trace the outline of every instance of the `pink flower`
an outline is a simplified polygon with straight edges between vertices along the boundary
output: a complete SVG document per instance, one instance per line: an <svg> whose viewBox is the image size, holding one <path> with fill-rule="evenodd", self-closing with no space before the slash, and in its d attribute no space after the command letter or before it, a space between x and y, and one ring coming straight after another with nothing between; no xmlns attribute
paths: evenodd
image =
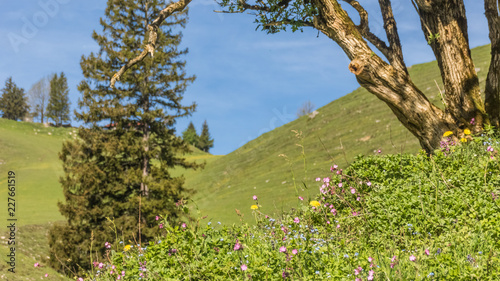
<svg viewBox="0 0 500 281"><path fill-rule="evenodd" d="M117 280L121 280L121 276L119 274L117 277Z"/></svg>
<svg viewBox="0 0 500 281"><path fill-rule="evenodd" d="M327 224L330 224L330 221L327 221Z"/></svg>
<svg viewBox="0 0 500 281"><path fill-rule="evenodd" d="M325 183L329 183L330 179L328 178L324 178L323 181Z"/></svg>
<svg viewBox="0 0 500 281"><path fill-rule="evenodd" d="M340 224L338 224L337 227L337 229L340 228Z"/></svg>
<svg viewBox="0 0 500 281"><path fill-rule="evenodd" d="M257 200L258 199L256 195L254 195L253 198L253 200Z"/></svg>
<svg viewBox="0 0 500 281"><path fill-rule="evenodd" d="M122 271L121 274L121 276L125 276L125 271Z"/></svg>
<svg viewBox="0 0 500 281"><path fill-rule="evenodd" d="M369 275L367 278L367 280L372 281L374 277L372 276L374 275Z"/></svg>
<svg viewBox="0 0 500 281"><path fill-rule="evenodd" d="M298 250L297 249L293 249L292 252L292 254L296 255L298 252Z"/></svg>
<svg viewBox="0 0 500 281"><path fill-rule="evenodd" d="M371 186L373 184L369 181L365 184L367 184L367 186Z"/></svg>
<svg viewBox="0 0 500 281"><path fill-rule="evenodd" d="M379 154L383 152L379 149L377 152L378 152Z"/></svg>
<svg viewBox="0 0 500 281"><path fill-rule="evenodd" d="M81 278L76 279L79 281L84 281L84 279L80 277Z"/></svg>
<svg viewBox="0 0 500 281"><path fill-rule="evenodd" d="M186 223L182 223L181 227L184 228L186 228Z"/></svg>
<svg viewBox="0 0 500 281"><path fill-rule="evenodd" d="M338 165L333 165L333 169L336 170L338 167Z"/></svg>
<svg viewBox="0 0 500 281"><path fill-rule="evenodd" d="M101 269L105 266L104 265L103 263L99 263L98 267Z"/></svg>
<svg viewBox="0 0 500 281"><path fill-rule="evenodd" d="M356 278L355 281L362 281L362 279L360 278Z"/></svg>
<svg viewBox="0 0 500 281"><path fill-rule="evenodd" d="M331 209L331 213L334 215L336 215L336 209Z"/></svg>
<svg viewBox="0 0 500 281"><path fill-rule="evenodd" d="M300 196L298 197L302 202L304 199L304 198Z"/></svg>
<svg viewBox="0 0 500 281"><path fill-rule="evenodd" d="M470 122L470 124L475 125L475 118L472 118Z"/></svg>
<svg viewBox="0 0 500 281"><path fill-rule="evenodd" d="M163 223L160 223L159 228L162 229L163 227Z"/></svg>
<svg viewBox="0 0 500 281"><path fill-rule="evenodd" d="M39 263L38 262L34 264L34 267L40 267Z"/></svg>
<svg viewBox="0 0 500 281"><path fill-rule="evenodd" d="M395 261L397 257L395 256L393 256L391 260L391 262L394 262Z"/></svg>
<svg viewBox="0 0 500 281"><path fill-rule="evenodd" d="M360 197L356 197L358 198L355 200L360 201Z"/></svg>
<svg viewBox="0 0 500 281"><path fill-rule="evenodd" d="M241 244L237 242L234 247L233 250L236 251L242 249L242 245Z"/></svg>
<svg viewBox="0 0 500 281"><path fill-rule="evenodd" d="M426 255L430 255L430 253L429 249L426 249L425 252Z"/></svg>
<svg viewBox="0 0 500 281"><path fill-rule="evenodd" d="M488 146L487 149L487 151L491 152L495 151L494 150L492 146Z"/></svg>
<svg viewBox="0 0 500 281"><path fill-rule="evenodd" d="M298 217L295 217L294 222L296 223L300 223L300 221Z"/></svg>
<svg viewBox="0 0 500 281"><path fill-rule="evenodd" d="M317 182L321 181L321 177L320 179L319 177L315 179Z"/></svg>
<svg viewBox="0 0 500 281"><path fill-rule="evenodd" d="M46 272L45 277L48 277L50 275L47 273Z"/></svg>
<svg viewBox="0 0 500 281"><path fill-rule="evenodd" d="M160 220L159 219L159 216L156 216L156 221Z"/></svg>
<svg viewBox="0 0 500 281"><path fill-rule="evenodd" d="M374 272L374 270L370 270L368 274L370 275L368 276L373 276Z"/></svg>
<svg viewBox="0 0 500 281"><path fill-rule="evenodd" d="M392 263L390 265L391 268L394 268L394 265L396 264Z"/></svg>
<svg viewBox="0 0 500 281"><path fill-rule="evenodd" d="M111 244L109 242L105 242L105 246L107 249L111 248Z"/></svg>
<svg viewBox="0 0 500 281"><path fill-rule="evenodd" d="M352 214L353 216L357 216L359 214L357 212L353 212Z"/></svg>
<svg viewBox="0 0 500 281"><path fill-rule="evenodd" d="M246 271L248 267L246 266L248 265L242 264L241 266L241 270L244 271Z"/></svg>
<svg viewBox="0 0 500 281"><path fill-rule="evenodd" d="M343 185L341 181L338 185L339 188L340 186L340 189Z"/></svg>
<svg viewBox="0 0 500 281"><path fill-rule="evenodd" d="M359 275L359 272L360 274L363 269L360 267L358 267L358 268L354 270L354 274L357 275Z"/></svg>
<svg viewBox="0 0 500 281"><path fill-rule="evenodd" d="M373 258L372 257L368 257L368 261L371 263L373 260Z"/></svg>
<svg viewBox="0 0 500 281"><path fill-rule="evenodd" d="M350 190L351 193L354 194L356 193L356 190L355 189L351 187Z"/></svg>
<svg viewBox="0 0 500 281"><path fill-rule="evenodd" d="M286 247L285 246L281 246L279 249L279 251L283 253L286 252Z"/></svg>
<svg viewBox="0 0 500 281"><path fill-rule="evenodd" d="M413 255L412 254L409 258L410 261L415 261L416 259L417 258Z"/></svg>

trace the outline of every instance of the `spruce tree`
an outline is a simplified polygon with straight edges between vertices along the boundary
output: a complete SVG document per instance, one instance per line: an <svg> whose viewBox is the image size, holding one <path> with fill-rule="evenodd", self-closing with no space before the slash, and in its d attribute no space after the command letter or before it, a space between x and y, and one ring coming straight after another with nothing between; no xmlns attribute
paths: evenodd
<svg viewBox="0 0 500 281"><path fill-rule="evenodd" d="M205 120L202 126L202 131L200 137L199 136L198 146L202 151L209 152L209 149L213 147L214 143L214 140L212 139L211 138L208 127L207 121Z"/></svg>
<svg viewBox="0 0 500 281"><path fill-rule="evenodd" d="M12 81L12 77L8 77L5 83L5 87L1 90L2 94L0 98L0 110L2 113L2 118L14 120L18 120L24 118L29 111L29 107L27 103L27 98L25 92L23 88L18 88L14 82Z"/></svg>
<svg viewBox="0 0 500 281"><path fill-rule="evenodd" d="M53 120L56 125L59 126L65 121L69 121L69 111L70 105L68 96L69 92L66 78L63 72L62 71L59 77L55 73L50 81L50 90L49 94L50 96L49 103L47 107L47 117Z"/></svg>
<svg viewBox="0 0 500 281"><path fill-rule="evenodd" d="M182 132L182 137L185 142L192 145L196 147L198 147L199 137L197 133L193 123L191 121L190 123L185 131Z"/></svg>
<svg viewBox="0 0 500 281"><path fill-rule="evenodd" d="M93 232L93 260L105 251L105 242L115 242L115 234L107 218L114 220L120 240L124 239L124 244L114 244L122 247L130 241L136 241L143 244L158 234L158 222L154 219L158 215L163 216L173 224L183 216L182 210L176 207L176 202L188 198L190 192L183 187L183 177L174 177L169 173L172 167L196 168L197 164L186 162L182 155L189 152L189 145L175 135L174 125L177 118L192 114L196 104L186 106L181 104L183 91L195 78L185 74L185 61L181 58L188 50L179 48L181 37L180 28L186 24L186 13L178 14L160 28L154 57L149 57L129 70L112 89L108 81L123 63L135 57L147 38L143 38L149 19L155 18L166 1L158 0L109 0L105 12L105 18L101 19L103 34L94 31L92 37L100 45L100 51L81 58L81 67L85 78L77 87L82 94L75 117L86 124L79 129L77 140L65 142L60 154L65 174L60 180L66 200L58 205L68 223L51 228L49 239L52 266L61 271L71 268L76 271L89 268L91 236Z"/></svg>

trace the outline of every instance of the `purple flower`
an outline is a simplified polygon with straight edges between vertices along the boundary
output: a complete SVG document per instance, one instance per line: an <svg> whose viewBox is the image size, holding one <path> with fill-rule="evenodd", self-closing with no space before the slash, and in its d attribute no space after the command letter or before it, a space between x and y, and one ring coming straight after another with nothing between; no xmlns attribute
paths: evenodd
<svg viewBox="0 0 500 281"><path fill-rule="evenodd" d="M475 118L472 118L470 122L471 125L475 125Z"/></svg>

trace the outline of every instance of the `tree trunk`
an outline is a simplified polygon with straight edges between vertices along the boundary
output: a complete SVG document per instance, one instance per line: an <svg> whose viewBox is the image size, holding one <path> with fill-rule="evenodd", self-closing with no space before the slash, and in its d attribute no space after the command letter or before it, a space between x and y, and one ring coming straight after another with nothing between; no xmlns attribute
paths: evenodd
<svg viewBox="0 0 500 281"><path fill-rule="evenodd" d="M467 20L463 0L415 0L417 4L422 26L426 39L430 45L436 57L444 85L445 91L444 95L446 110L455 120L457 124L461 129L469 128L476 133L481 132L484 122L489 123L480 94L479 82L471 56L468 39L467 26ZM475 120L475 125L470 124L473 117Z"/></svg>
<svg viewBox="0 0 500 281"><path fill-rule="evenodd" d="M485 0L485 14L488 21L489 31L489 37L491 41L491 59L490 66L486 82L485 93L485 101L486 111L490 119L492 125L498 128L500 127L500 14L498 0Z"/></svg>
<svg viewBox="0 0 500 281"><path fill-rule="evenodd" d="M455 139L464 133L458 126L453 118L448 112L444 112L432 104L426 97L414 84L406 71L389 65L374 53L363 38L352 21L336 0L316 0L319 14L314 20L315 27L337 43L344 51L351 61L349 68L351 72L355 74L359 84L387 104L406 128L417 137L423 149L429 153L438 148L444 132L453 130Z"/></svg>

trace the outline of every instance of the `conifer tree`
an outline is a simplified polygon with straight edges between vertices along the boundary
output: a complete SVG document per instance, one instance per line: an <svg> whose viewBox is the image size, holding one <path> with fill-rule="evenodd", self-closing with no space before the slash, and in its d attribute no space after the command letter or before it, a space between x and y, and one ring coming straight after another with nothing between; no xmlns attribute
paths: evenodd
<svg viewBox="0 0 500 281"><path fill-rule="evenodd" d="M69 267L76 272L81 268L89 269L91 237L93 232L92 249L94 259L105 251L105 242L114 243L115 234L107 218L114 220L120 240L124 239L124 244L114 244L122 247L132 241L144 244L158 233L158 222L154 219L158 215L163 216L173 224L184 215L175 203L188 197L190 193L183 186L184 178L171 176L169 170L173 167L196 168L197 164L186 162L182 155L189 152L189 146L179 137L175 135L174 125L177 118L192 114L196 104L186 106L181 104L183 91L195 78L184 72L185 62L182 57L188 50L179 48L181 37L180 28L186 24L186 12L178 14L159 29L154 57L149 57L129 70L113 88L109 87L109 80L124 62L136 56L139 48L149 38L143 38L150 18L158 16L158 8L166 3L162 0L109 0L101 24L103 28L102 35L94 31L92 37L100 46L100 52L81 58L81 67L85 78L77 87L83 96L79 102L79 111L75 112L76 119L85 123L79 130L77 140L65 142L60 154L65 174L60 180L66 201L59 204L60 211L67 218L67 223L50 229L51 266L63 272Z"/></svg>
<svg viewBox="0 0 500 281"><path fill-rule="evenodd" d="M199 136L197 133L193 123L191 121L186 130L182 132L182 137L185 142L192 145L198 148Z"/></svg>
<svg viewBox="0 0 500 281"><path fill-rule="evenodd" d="M202 131L200 137L199 136L198 146L202 151L209 152L209 149L213 147L214 143L214 141L211 137L209 131L207 121L205 120L202 126Z"/></svg>
<svg viewBox="0 0 500 281"><path fill-rule="evenodd" d="M62 71L59 77L55 73L50 81L50 90L49 94L50 96L49 103L47 107L47 117L53 120L56 125L59 126L65 121L69 121L69 111L70 105L68 96L69 92L66 78L63 72Z"/></svg>
<svg viewBox="0 0 500 281"><path fill-rule="evenodd" d="M12 81L12 77L8 77L5 83L5 87L1 90L2 94L0 98L0 110L2 113L2 118L14 120L22 119L28 113L29 109L27 102L27 98L25 92L23 88L18 88L14 82Z"/></svg>

